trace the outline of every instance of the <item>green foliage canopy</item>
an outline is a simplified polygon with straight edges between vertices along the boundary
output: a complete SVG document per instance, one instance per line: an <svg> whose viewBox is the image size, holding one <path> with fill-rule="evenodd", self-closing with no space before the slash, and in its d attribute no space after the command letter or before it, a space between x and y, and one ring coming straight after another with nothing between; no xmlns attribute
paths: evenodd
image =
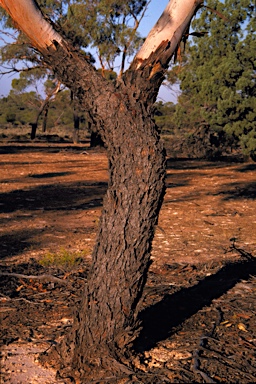
<svg viewBox="0 0 256 384"><path fill-rule="evenodd" d="M159 101L155 103L155 113L154 115L156 123L160 130L162 134L174 134L175 128L176 126L173 117L175 110L175 105L171 102L164 103L161 101Z"/></svg>
<svg viewBox="0 0 256 384"><path fill-rule="evenodd" d="M43 98L33 91L29 92L24 92L16 93L15 91L11 90L10 94L6 97L0 99L0 127L5 127L6 123L10 123L14 126L28 125L35 120ZM72 131L73 121L73 112L70 103L70 95L68 90L64 90L58 94L54 100L50 105L48 115L48 129L51 130L58 126L62 126Z"/></svg>
<svg viewBox="0 0 256 384"><path fill-rule="evenodd" d="M218 1L209 0L206 5L210 8L203 8L199 17L192 24L193 30L207 32L201 39L195 37L187 52L187 60L178 73L182 93L179 98L175 116L176 122L180 129L189 129L200 126L207 126L218 132L225 131L241 146L245 154L249 154L253 157L256 153L256 90L255 86L256 76L256 37L255 33L256 17L254 1L248 0L237 1L232 0Z"/></svg>
<svg viewBox="0 0 256 384"><path fill-rule="evenodd" d="M126 59L130 56L138 49L143 40L140 36L137 30L141 20L145 13L150 0L132 0L125 2L118 0L114 1L106 0L78 0L68 1L38 0L39 5L45 15L55 23L57 28L72 42L72 44L83 51L88 59L93 63L95 61L90 52L85 51L95 47L101 65L104 69L113 70L115 61L119 56L121 64L121 71L123 71ZM0 59L3 64L9 65L10 70L17 70L19 62L23 62L26 75L29 78L31 68L39 67L42 72L42 76L48 75L48 70L41 61L41 57L30 44L26 37L21 32L12 36L12 42L9 38L4 45L0 48ZM9 35L14 28L10 20L1 7L0 12L0 20L3 30L8 30Z"/></svg>

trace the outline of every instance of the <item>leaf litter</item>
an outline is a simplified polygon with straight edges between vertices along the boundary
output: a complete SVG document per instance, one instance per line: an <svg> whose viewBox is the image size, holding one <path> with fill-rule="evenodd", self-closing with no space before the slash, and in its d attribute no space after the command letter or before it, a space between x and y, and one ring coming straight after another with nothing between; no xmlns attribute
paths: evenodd
<svg viewBox="0 0 256 384"><path fill-rule="evenodd" d="M256 213L255 168L239 163L174 160L169 159L167 163L167 190L153 245L152 260L148 280L140 306L140 316L143 326L140 338L136 341L133 364L136 375L134 382L149 383L211 382L222 383L249 383L255 381L256 373L255 299ZM38 353L44 351L53 343L58 343L72 325L72 312L84 287L90 265L92 247L97 231L103 196L107 187L107 160L104 152L86 149L88 156L83 155L83 147L68 147L65 152L49 146L3 147L1 178L1 274L0 290L1 332L1 382L14 384L23 383L61 383L55 377L55 370L42 368L37 361ZM81 262L67 271L61 265L41 265L46 254L58 254L62 248L76 254L85 250ZM60 280L67 280L69 284L65 286L53 281L20 278L19 275L51 275ZM30 177L40 173L40 178ZM54 173L59 176L49 177Z"/></svg>

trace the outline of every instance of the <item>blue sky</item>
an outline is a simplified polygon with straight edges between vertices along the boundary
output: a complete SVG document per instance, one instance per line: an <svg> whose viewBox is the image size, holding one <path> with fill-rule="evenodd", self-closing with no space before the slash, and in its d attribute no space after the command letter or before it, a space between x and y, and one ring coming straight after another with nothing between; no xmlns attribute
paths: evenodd
<svg viewBox="0 0 256 384"><path fill-rule="evenodd" d="M150 4L147 12L144 18L141 23L139 30L142 36L145 37L158 20L169 1L170 0L152 0ZM0 97L8 95L11 86L11 82L15 75L6 74L0 78ZM166 88L167 87L162 86L159 93L159 99L163 100L164 102L169 101L175 101L177 94L178 89L171 91Z"/></svg>

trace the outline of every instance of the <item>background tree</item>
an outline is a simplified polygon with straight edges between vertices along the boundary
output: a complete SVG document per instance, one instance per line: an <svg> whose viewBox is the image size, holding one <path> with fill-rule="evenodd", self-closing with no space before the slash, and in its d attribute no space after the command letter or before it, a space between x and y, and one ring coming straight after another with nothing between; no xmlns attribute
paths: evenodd
<svg viewBox="0 0 256 384"><path fill-rule="evenodd" d="M9 18L0 10L1 20L4 30L8 31L8 38L1 48L0 52L3 68L2 75L13 72L19 73L19 78L13 80L12 84L13 90L22 92L30 87L38 93L37 99L41 99L41 104L36 117L31 124L31 139L35 139L38 124L40 116L43 115L42 126L43 133L45 131L48 113L49 105L59 91L64 87L53 79L52 72L45 66L38 53L33 47L28 39L20 30L18 34L13 33L14 28ZM76 46L79 42L79 47L85 49L89 43L88 36L69 32L75 29L75 25L71 26L65 19L69 8L69 1L61 1L57 3L54 1L40 1L39 4L47 16L60 24L65 32ZM74 141L78 142L79 120L79 114L75 107L76 103L72 100L72 105L74 106L73 119L73 133ZM94 60L90 54L86 53L87 57L94 62Z"/></svg>
<svg viewBox="0 0 256 384"><path fill-rule="evenodd" d="M123 3L123 1L77 1L61 1L57 3L54 1L38 1L39 5L45 14L55 22L62 31L65 36L76 48L81 49L84 54L94 63L94 59L90 53L84 51L89 49L96 50L96 55L102 71L108 77L113 68L118 66L120 76L123 72L127 61L143 41L137 30L150 2L151 1L130 1ZM38 80L43 79L43 81L52 77L51 73L40 59L40 55L34 50L29 41L21 31L17 36L13 35L11 42L8 40L1 49L1 60L5 67L5 73L14 72L19 72L22 78L20 84L24 83L27 77L27 84L31 83L30 78L34 76L34 71L38 77ZM77 103L71 91L71 101L74 108L74 130L73 132L74 142L78 142L79 123L79 112ZM11 31L13 27L6 15L0 11L0 15L3 26ZM93 145L101 142L100 136L96 132L92 132L92 141ZM48 93L44 101L44 112L47 117L47 107L51 98ZM37 126L35 121L32 125L31 139L34 139ZM89 121L92 130L95 127Z"/></svg>
<svg viewBox="0 0 256 384"><path fill-rule="evenodd" d="M173 117L175 110L175 104L171 102L164 103L161 101L157 101L155 104L155 120L157 125L161 131L161 134L166 135L166 134L173 135L175 132L176 125L174 120Z"/></svg>
<svg viewBox="0 0 256 384"><path fill-rule="evenodd" d="M45 101L37 92L31 91L18 92L13 89L8 96L0 99L0 127L3 138L8 138L26 141L30 140L31 128L31 123L35 122L41 108ZM70 102L70 90L65 89L57 93L47 108L47 124L46 131L41 135L37 135L39 140L45 140L56 141L56 140L72 142L73 138L74 114L74 110ZM88 124L84 115L79 109L80 136L83 141L88 140L90 136ZM44 112L39 117L38 124L44 126L45 120ZM50 90L54 89L51 85Z"/></svg>
<svg viewBox="0 0 256 384"><path fill-rule="evenodd" d="M0 99L0 124L5 127L7 122L13 125L25 125L29 123L34 120L35 116L35 109L39 108L41 101L35 92L30 92L19 94L17 94L12 90L8 96Z"/></svg>
<svg viewBox="0 0 256 384"><path fill-rule="evenodd" d="M42 127L42 131L46 133L47 119L50 102L53 101L57 94L57 93L61 91L61 84L58 80L52 81L48 79L44 84L44 92L46 96L44 98L38 97L37 99L41 101L39 107L35 107L35 115L32 121L30 121L31 129L31 140L35 139L38 125L39 119L41 115L43 116ZM35 89L37 89L37 81L41 78L42 74L40 69L40 67L38 71L35 67L33 71L29 71L29 77L26 72L21 72L20 77L12 81L12 88L15 93L20 93L24 92L27 88L33 84L35 84ZM37 94L41 94L38 92L37 90ZM33 95L33 93L30 94Z"/></svg>
<svg viewBox="0 0 256 384"><path fill-rule="evenodd" d="M114 82L108 80L96 71L84 56L51 26L48 20L43 17L33 0L0 0L0 4L6 9L15 22L27 35L46 63L63 83L74 92L82 108L88 112L92 121L104 140L109 161L109 181L108 190L104 200L98 235L92 257L93 261L88 283L81 301L81 306L77 311L72 329L57 349L57 356L62 361L61 371L63 376L76 378L85 382L92 380L108 381L110 377L119 377L125 373L130 376L132 370L128 363L132 344L139 332L139 325L137 321L138 304L144 287L150 262L150 254L153 236L164 194L165 164L165 157L157 128L153 119L153 106L169 63L182 36L195 12L202 2L193 0L170 1L155 27L150 33L128 69Z"/></svg>
<svg viewBox="0 0 256 384"><path fill-rule="evenodd" d="M191 24L194 30L205 35L202 39L194 38L194 42L187 47L186 56L179 70L175 69L179 80L182 93L178 100L175 116L175 120L179 129L189 132L194 132L195 128L209 133L212 138L212 146L221 144L221 141L225 140L225 133L233 141L233 146L239 144L245 154L255 157L256 149L256 89L255 84L256 80L255 73L256 67L255 52L256 48L255 21L256 17L254 1L249 0L237 1L229 0L216 2L210 0L206 2L209 8L203 8L199 17ZM201 135L197 130L196 135ZM229 146L232 141L228 140ZM175 72L171 71L173 77Z"/></svg>

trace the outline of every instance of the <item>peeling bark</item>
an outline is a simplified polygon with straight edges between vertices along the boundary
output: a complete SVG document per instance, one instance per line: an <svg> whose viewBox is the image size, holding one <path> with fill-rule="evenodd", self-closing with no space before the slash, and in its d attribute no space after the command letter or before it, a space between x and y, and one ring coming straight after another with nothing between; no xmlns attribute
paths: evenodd
<svg viewBox="0 0 256 384"><path fill-rule="evenodd" d="M164 61L168 61L172 56L183 35L184 31L198 8L203 2L202 0L185 0L181 1L177 0L169 1L169 2L161 16L154 27L153 27L139 52L137 54L135 59L137 68L139 68L142 62L150 57L150 55L158 50L162 43L168 40L169 44L168 52Z"/></svg>

